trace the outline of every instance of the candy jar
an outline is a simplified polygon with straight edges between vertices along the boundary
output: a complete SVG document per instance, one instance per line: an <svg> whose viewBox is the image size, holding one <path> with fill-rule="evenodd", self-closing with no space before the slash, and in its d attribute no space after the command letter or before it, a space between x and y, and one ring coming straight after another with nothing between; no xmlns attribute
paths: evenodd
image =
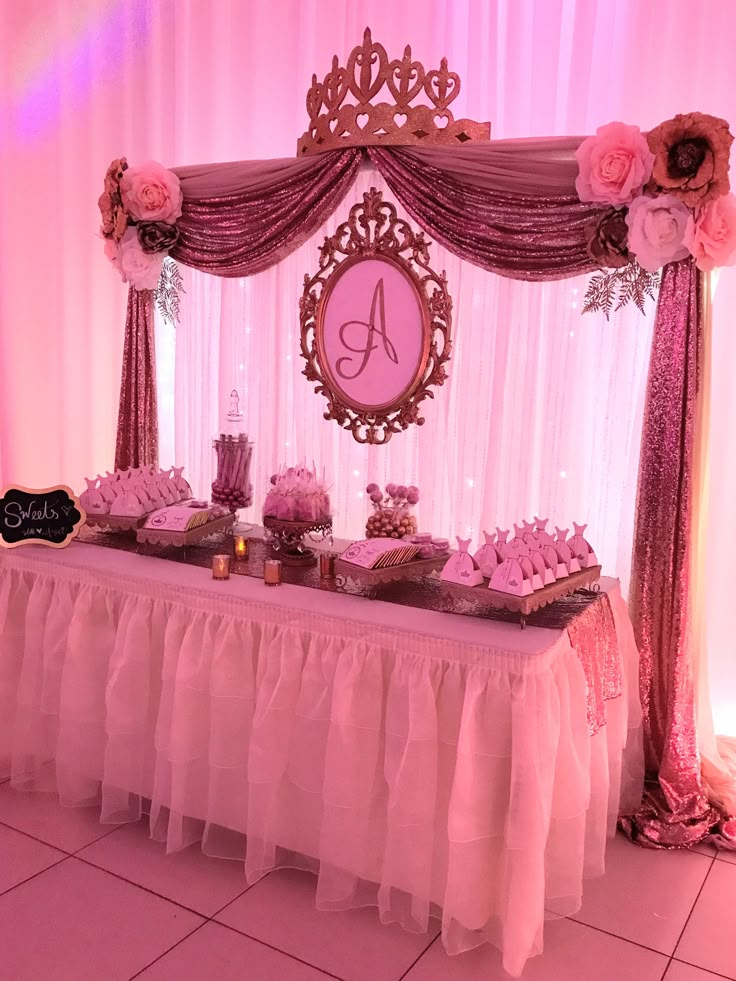
<svg viewBox="0 0 736 981"><path fill-rule="evenodd" d="M226 506L231 511L250 506L253 500L253 488L250 478L250 473L253 445L248 439L247 434L239 430L242 423L242 414L239 410L239 394L234 390L231 394L231 403L227 418L226 431L222 432L213 442L217 457L217 472L212 487L212 502Z"/></svg>
<svg viewBox="0 0 736 981"><path fill-rule="evenodd" d="M369 517L366 524L366 538L381 537L399 539L417 534L417 521L411 509L419 501L419 490L414 486L407 486L390 483L386 486L385 494L374 482L365 489L373 505L373 512Z"/></svg>

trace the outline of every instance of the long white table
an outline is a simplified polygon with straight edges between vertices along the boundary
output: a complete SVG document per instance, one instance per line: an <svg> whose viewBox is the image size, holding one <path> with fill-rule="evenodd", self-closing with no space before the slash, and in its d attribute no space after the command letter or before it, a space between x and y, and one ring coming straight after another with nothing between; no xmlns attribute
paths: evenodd
<svg viewBox="0 0 736 981"><path fill-rule="evenodd" d="M374 903L383 920L424 932L432 915L441 917L443 944L451 954L488 941L503 949L505 969L517 977L528 957L541 951L544 915L568 915L579 908L584 876L602 872L606 837L613 832L618 811L638 804L642 781L636 647L617 583L607 581L624 692L603 702L606 725L590 735L585 673L567 633L411 609L287 584L273 590L247 576L216 583L207 570L78 543L62 551L35 546L0 553L0 761L18 788L39 788L49 760L55 761L55 788L66 805L99 804L102 822L136 821L150 807L151 832L173 851L200 840L205 853L240 859L249 882L284 864L318 871L317 905L327 910Z"/></svg>

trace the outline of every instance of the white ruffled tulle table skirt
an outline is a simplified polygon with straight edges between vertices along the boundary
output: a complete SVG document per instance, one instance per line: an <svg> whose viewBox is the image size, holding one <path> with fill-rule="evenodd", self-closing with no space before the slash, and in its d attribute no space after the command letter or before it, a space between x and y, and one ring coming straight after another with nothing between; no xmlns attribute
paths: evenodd
<svg viewBox="0 0 736 981"><path fill-rule="evenodd" d="M565 631L532 628L412 609L287 585L273 590L246 576L215 583L206 570L77 543L62 552L32 546L0 555L0 765L11 773L13 787L43 789L49 761L55 761L54 787L64 805L100 804L102 822L134 821L150 810L151 831L173 851L200 841L204 853L242 860L249 883L279 866L310 868L318 873L317 906L325 910L375 904L384 922L398 921L407 929L426 932L431 915L441 918L444 947L452 954L489 941L503 950L505 969L517 977L528 957L541 951L544 915L568 915L579 909L584 876L602 873L606 839L614 830L619 808L631 809L639 803L643 774L636 678L638 658L627 613L616 582L607 582L623 671L624 694L605 703L606 723L593 737L588 733L585 673Z"/></svg>

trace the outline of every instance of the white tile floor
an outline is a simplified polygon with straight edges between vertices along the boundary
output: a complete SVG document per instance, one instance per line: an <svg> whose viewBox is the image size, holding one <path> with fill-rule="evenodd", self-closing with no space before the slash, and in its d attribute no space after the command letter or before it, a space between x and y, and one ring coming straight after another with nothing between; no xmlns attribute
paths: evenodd
<svg viewBox="0 0 736 981"><path fill-rule="evenodd" d="M137 978L153 981L317 981L328 977L357 981L495 981L507 978L497 953L488 947L448 959L435 932L420 937L380 924L373 910L328 914L314 910L314 878L302 873L276 872L247 889L239 864L204 858L195 846L172 857L148 838L145 824L112 828L98 824L96 811L61 809L53 795L20 793L0 784L0 981L114 981ZM609 846L607 876L588 883L583 907L574 919L548 923L544 955L529 962L522 981L736 981L736 855L704 848L691 852L655 852L640 849L617 837Z"/></svg>

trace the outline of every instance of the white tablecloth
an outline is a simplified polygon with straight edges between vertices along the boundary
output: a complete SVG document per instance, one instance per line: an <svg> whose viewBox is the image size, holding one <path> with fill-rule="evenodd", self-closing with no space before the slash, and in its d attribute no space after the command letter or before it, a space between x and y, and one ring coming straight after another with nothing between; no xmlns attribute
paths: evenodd
<svg viewBox="0 0 736 981"><path fill-rule="evenodd" d="M137 820L150 799L151 829L172 851L199 840L207 853L243 859L249 882L282 864L313 868L319 873L317 903L326 910L375 903L384 921L397 920L409 929L427 930L429 915L441 916L444 945L450 954L489 940L503 950L505 969L517 976L529 956L541 951L544 913L567 915L579 908L583 876L602 872L605 844L620 808L638 804L642 776L635 648L630 624L616 582L607 581L624 674L624 696L606 701L606 725L592 737L586 723L586 683L579 658L564 632L423 611L285 584L273 590L246 576L216 583L207 570L76 543L61 552L36 546L0 553L0 759L18 788L39 787L53 759L57 792L64 804L101 803L103 822Z"/></svg>

